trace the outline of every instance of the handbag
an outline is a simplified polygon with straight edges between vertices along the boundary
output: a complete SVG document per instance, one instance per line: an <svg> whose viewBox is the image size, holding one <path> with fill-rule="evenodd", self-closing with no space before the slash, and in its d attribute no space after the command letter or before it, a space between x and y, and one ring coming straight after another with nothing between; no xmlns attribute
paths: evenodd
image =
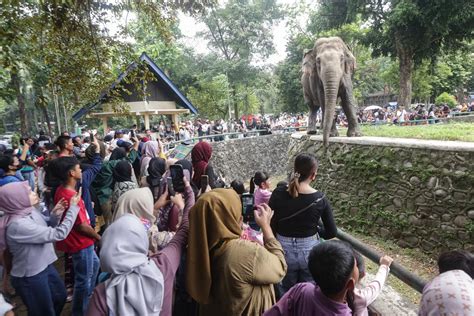
<svg viewBox="0 0 474 316"><path fill-rule="evenodd" d="M315 205L324 199L325 195L323 194L322 196L311 203L307 206L288 216L283 218L279 219L277 223L288 220L299 215L303 213L309 209L314 205Z"/></svg>

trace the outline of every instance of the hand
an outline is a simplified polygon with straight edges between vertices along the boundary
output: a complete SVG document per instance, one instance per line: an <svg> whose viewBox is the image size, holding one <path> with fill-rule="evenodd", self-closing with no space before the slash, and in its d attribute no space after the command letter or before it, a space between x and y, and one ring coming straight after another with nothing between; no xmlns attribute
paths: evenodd
<svg viewBox="0 0 474 316"><path fill-rule="evenodd" d="M170 197L171 202L175 205L181 210L184 210L185 204L184 199L182 195L183 194L177 193L175 195Z"/></svg>
<svg viewBox="0 0 474 316"><path fill-rule="evenodd" d="M139 142L136 136L129 138L135 143L139 143Z"/></svg>
<svg viewBox="0 0 474 316"><path fill-rule="evenodd" d="M264 203L260 205L254 210L255 221L262 229L263 230L269 228L270 228L270 223L273 216L273 210L266 204Z"/></svg>
<svg viewBox="0 0 474 316"><path fill-rule="evenodd" d="M100 145L97 138L95 136L92 143L93 144L95 145L95 153L100 153Z"/></svg>
<svg viewBox="0 0 474 316"><path fill-rule="evenodd" d="M380 258L380 265L387 265L385 266L390 267L391 263L393 262L393 258L389 257L391 256L384 255L384 256Z"/></svg>
<svg viewBox="0 0 474 316"><path fill-rule="evenodd" d="M79 202L81 198L82 194L82 187L80 187L78 191L70 200L70 205L69 207L78 205Z"/></svg>
<svg viewBox="0 0 474 316"><path fill-rule="evenodd" d="M63 198L62 197L54 207L51 212L54 216L59 217L61 217L64 212L67 208L68 204L66 200Z"/></svg>
<svg viewBox="0 0 474 316"><path fill-rule="evenodd" d="M190 187L190 183L185 176L184 178L183 176L183 181L185 185L185 187Z"/></svg>
<svg viewBox="0 0 474 316"><path fill-rule="evenodd" d="M154 206L155 210L159 209L163 207L169 203L168 196L168 190L167 186L165 186L165 190L161 195L157 201L156 201Z"/></svg>

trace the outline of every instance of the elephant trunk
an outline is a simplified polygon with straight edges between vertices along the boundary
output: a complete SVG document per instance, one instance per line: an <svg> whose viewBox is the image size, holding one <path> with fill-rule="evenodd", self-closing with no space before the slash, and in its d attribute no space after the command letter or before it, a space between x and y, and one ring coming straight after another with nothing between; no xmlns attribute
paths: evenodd
<svg viewBox="0 0 474 316"><path fill-rule="evenodd" d="M324 83L325 103L325 107L323 127L323 144L326 149L328 146L329 138L332 128L334 121L336 106L338 87L338 82L335 80L329 80Z"/></svg>

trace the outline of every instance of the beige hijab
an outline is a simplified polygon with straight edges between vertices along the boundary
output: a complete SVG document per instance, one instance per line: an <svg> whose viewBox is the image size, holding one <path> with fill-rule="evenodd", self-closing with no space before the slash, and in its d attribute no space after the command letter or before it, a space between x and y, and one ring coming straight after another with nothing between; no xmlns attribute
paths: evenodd
<svg viewBox="0 0 474 316"><path fill-rule="evenodd" d="M154 224L156 220L155 216L153 215L154 205L153 200L153 196L149 188L141 188L128 191L120 196L116 204L113 217L113 222L125 214L133 214L139 218L143 218L149 220L151 224Z"/></svg>

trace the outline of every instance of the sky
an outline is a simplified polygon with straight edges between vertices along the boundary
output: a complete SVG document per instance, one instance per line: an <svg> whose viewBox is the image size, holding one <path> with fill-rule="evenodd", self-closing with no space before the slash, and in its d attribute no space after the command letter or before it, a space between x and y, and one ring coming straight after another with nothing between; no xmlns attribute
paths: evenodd
<svg viewBox="0 0 474 316"><path fill-rule="evenodd" d="M197 33L206 29L206 26L202 23L200 23L194 18L181 13L179 15L179 26L184 38L179 41L183 44L194 49L198 53L203 54L209 52L207 45L207 41L201 38L196 36ZM260 64L275 65L286 57L286 45L288 38L289 32L286 19L284 19L274 26L272 31L274 44L276 53L272 55L266 60L261 62ZM288 5L292 6L301 1L305 2L309 5L315 5L318 0L277 0L278 4L283 5ZM306 23L308 18L306 15L300 15L299 24L303 27Z"/></svg>

